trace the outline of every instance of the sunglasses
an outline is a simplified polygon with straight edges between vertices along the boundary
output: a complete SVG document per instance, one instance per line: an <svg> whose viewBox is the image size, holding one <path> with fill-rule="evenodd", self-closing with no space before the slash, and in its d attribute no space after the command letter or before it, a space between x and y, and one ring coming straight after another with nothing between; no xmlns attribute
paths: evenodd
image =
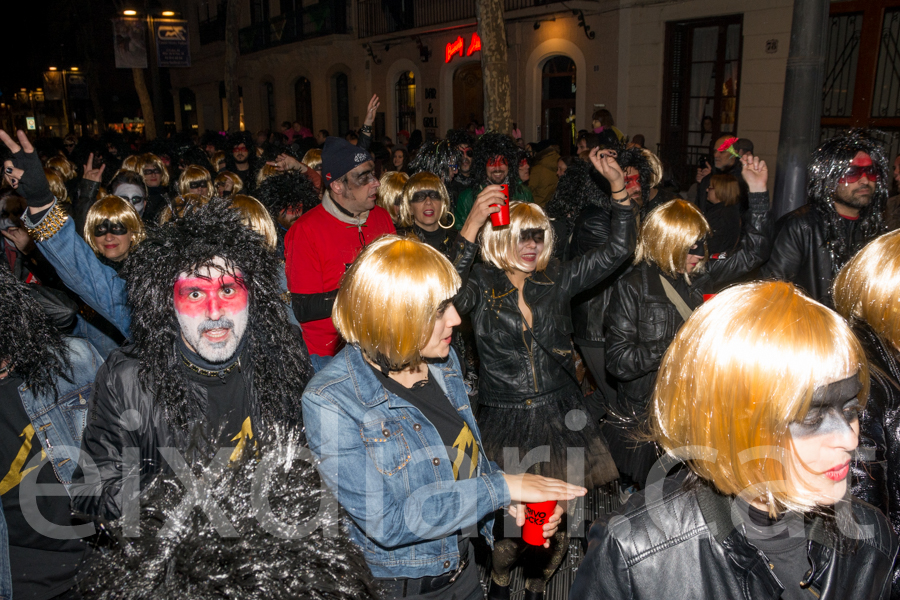
<svg viewBox="0 0 900 600"><path fill-rule="evenodd" d="M150 169L143 169L143 175L145 176L160 175L162 171L158 168L154 168Z"/></svg>
<svg viewBox="0 0 900 600"><path fill-rule="evenodd" d="M423 203L426 199L430 199L439 202L443 200L439 192L435 190L426 190L424 191L420 191L413 194L410 200L411 203Z"/></svg>
<svg viewBox="0 0 900 600"><path fill-rule="evenodd" d="M531 240L538 244L544 243L545 239L545 231L541 228L536 228L532 229L526 229L521 231L519 237L519 243L525 243Z"/></svg>
<svg viewBox="0 0 900 600"><path fill-rule="evenodd" d="M193 182L189 183L189 188L192 189L207 189L209 188L209 184L207 182L203 181L198 181L200 182Z"/></svg>
<svg viewBox="0 0 900 600"><path fill-rule="evenodd" d="M122 222L112 222L108 219L104 219L102 222L95 226L93 233L95 237L101 237L109 233L116 235L125 235L129 232L127 228Z"/></svg>
<svg viewBox="0 0 900 600"><path fill-rule="evenodd" d="M850 166L841 180L842 183L855 183L865 175L868 181L874 183L878 181L879 175L875 165L873 164L863 166Z"/></svg>

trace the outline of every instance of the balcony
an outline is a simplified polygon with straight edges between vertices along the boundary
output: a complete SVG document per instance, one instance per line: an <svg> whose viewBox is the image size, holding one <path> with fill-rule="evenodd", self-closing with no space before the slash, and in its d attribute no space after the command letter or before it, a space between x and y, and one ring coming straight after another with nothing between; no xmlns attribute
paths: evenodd
<svg viewBox="0 0 900 600"><path fill-rule="evenodd" d="M323 1L299 10L288 12L265 21L241 29L239 33L240 53L243 55L283 45L327 35L348 33L345 5L343 2L333 2Z"/></svg>
<svg viewBox="0 0 900 600"><path fill-rule="evenodd" d="M363 38L423 27L428 27L456 21L475 19L475 0L358 0L358 18L359 36ZM508 12L551 4L559 0L504 0L504 10Z"/></svg>

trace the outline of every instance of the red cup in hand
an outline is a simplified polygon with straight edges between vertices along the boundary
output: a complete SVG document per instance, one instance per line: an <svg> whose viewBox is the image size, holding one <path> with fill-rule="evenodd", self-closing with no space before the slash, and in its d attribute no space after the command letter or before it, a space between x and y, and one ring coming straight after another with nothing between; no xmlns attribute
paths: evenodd
<svg viewBox="0 0 900 600"><path fill-rule="evenodd" d="M493 226L498 227L508 225L510 224L509 201L509 194L508 185L503 184L499 186L506 197L506 204L492 204L491 206L501 206L501 211L496 213L491 213L490 217Z"/></svg>
<svg viewBox="0 0 900 600"><path fill-rule="evenodd" d="M546 540L543 534L543 525L553 516L557 501L554 500L537 503L525 504L526 519L522 529L522 537L525 542L531 545L538 546L542 546Z"/></svg>

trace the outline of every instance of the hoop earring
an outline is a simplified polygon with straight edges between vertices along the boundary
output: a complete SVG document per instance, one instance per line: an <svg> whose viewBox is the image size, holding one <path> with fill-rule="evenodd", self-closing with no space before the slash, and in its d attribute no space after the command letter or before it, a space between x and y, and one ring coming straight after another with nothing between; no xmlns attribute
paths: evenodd
<svg viewBox="0 0 900 600"><path fill-rule="evenodd" d="M455 216L452 212L447 212L451 217L451 221L449 225L443 225L439 220L438 224L441 228L446 229L450 229L454 227L455 223Z"/></svg>

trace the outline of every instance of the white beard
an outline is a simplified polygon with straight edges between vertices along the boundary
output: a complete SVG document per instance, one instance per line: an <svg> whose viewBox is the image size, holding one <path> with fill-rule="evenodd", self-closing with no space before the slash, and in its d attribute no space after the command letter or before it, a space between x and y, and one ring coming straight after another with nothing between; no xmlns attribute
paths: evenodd
<svg viewBox="0 0 900 600"><path fill-rule="evenodd" d="M194 318L179 313L177 316L183 337L191 348L206 361L214 364L223 363L233 358L244 334L248 321L248 310L246 309L232 315L233 319L223 316L217 322L204 318ZM219 327L229 329L228 333L221 341L212 342L202 333Z"/></svg>

